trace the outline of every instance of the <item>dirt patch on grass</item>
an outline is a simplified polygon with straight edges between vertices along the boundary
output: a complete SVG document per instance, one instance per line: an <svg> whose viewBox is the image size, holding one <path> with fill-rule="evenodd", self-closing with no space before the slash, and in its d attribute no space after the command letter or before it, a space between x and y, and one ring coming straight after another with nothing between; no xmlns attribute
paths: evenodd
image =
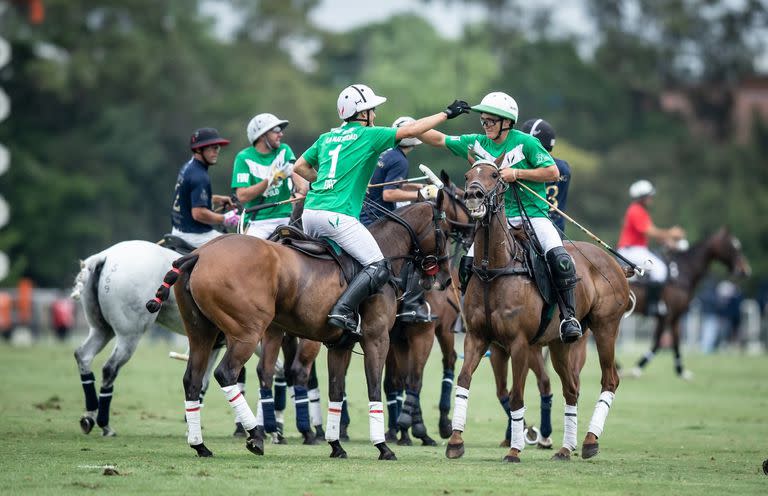
<svg viewBox="0 0 768 496"><path fill-rule="evenodd" d="M43 411L52 410L61 410L60 399L59 397L54 395L49 398L49 399L42 403L38 403L34 405L35 408Z"/></svg>

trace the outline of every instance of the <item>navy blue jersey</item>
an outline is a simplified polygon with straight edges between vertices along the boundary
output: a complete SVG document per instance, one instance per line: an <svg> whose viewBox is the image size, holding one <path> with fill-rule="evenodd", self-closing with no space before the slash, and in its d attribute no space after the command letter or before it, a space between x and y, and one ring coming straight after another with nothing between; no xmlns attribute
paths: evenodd
<svg viewBox="0 0 768 496"><path fill-rule="evenodd" d="M203 233L212 230L212 226L196 221L192 216L192 208L201 207L211 209L212 203L211 185L207 165L193 158L182 166L178 175L172 209L172 226L181 231L189 233Z"/></svg>
<svg viewBox="0 0 768 496"><path fill-rule="evenodd" d="M559 172L560 178L558 182L547 183L546 187L547 199L549 202L559 209L565 211L567 207L567 199L569 186L571 177L570 166L565 160L555 158L555 162ZM549 215L552 222L563 232L565 228L565 221L563 217L554 210L550 210Z"/></svg>
<svg viewBox="0 0 768 496"><path fill-rule="evenodd" d="M408 175L408 170L409 164L405 155L398 146L385 152L380 157L376 169L370 181L371 184L376 184L406 179ZM391 211L395 209L395 203L391 202L387 202L383 200L383 190L388 189L398 189L401 185L389 185L389 186L369 188L366 194L366 200L376 203ZM372 223L382 215L373 208L369 207L364 204L360 216L360 221L366 226Z"/></svg>

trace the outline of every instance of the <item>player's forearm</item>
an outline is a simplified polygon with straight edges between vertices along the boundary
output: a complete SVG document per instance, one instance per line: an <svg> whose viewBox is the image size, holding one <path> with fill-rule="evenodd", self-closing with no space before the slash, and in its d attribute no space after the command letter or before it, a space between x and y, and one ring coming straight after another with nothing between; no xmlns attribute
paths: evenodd
<svg viewBox="0 0 768 496"><path fill-rule="evenodd" d="M314 182L317 178L317 171L311 167L311 165L301 156L297 161L294 167L294 172L306 180L310 183Z"/></svg>
<svg viewBox="0 0 768 496"><path fill-rule="evenodd" d="M267 187L267 180L263 180L258 183L254 185L246 187L236 188L236 194L239 201L244 203L252 200L258 197L263 195L266 191Z"/></svg>

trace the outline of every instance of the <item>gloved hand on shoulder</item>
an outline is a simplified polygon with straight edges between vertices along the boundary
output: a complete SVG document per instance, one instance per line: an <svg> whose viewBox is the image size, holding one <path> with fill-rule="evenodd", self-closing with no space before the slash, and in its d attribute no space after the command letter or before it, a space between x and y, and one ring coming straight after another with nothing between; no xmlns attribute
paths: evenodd
<svg viewBox="0 0 768 496"><path fill-rule="evenodd" d="M230 210L224 214L224 219L222 223L226 227L235 227L239 224L240 216L236 210Z"/></svg>

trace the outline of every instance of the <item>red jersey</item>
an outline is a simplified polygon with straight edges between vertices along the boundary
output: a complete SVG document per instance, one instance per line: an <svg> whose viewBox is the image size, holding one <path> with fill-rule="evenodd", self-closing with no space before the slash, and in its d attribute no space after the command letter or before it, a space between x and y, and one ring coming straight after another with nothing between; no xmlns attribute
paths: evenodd
<svg viewBox="0 0 768 496"><path fill-rule="evenodd" d="M644 206L638 202L634 202L628 208L625 214L622 228L617 247L618 248L633 246L648 246L648 239L646 234L652 223L650 216Z"/></svg>

